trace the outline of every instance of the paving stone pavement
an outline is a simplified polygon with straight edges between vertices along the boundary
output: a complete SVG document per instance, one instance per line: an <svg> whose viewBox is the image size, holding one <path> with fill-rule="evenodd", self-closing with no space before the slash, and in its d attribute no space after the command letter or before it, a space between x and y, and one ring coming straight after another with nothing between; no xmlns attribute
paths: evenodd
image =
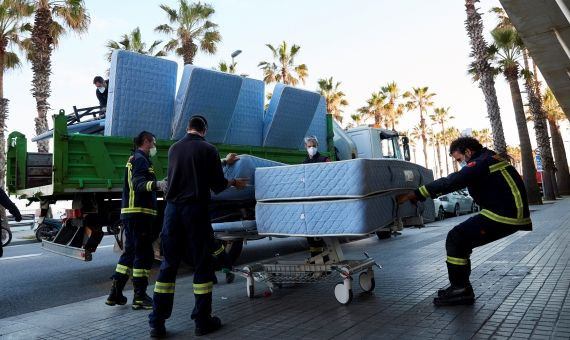
<svg viewBox="0 0 570 340"><path fill-rule="evenodd" d="M219 277L221 283L215 286L213 310L222 320L225 326L210 338L287 339L344 339L348 338L387 339L570 339L570 301L568 294L570 283L570 232L570 199L566 198L549 204L533 208L532 216L534 227L533 232L520 232L475 250L472 256L472 283L477 297L474 306L434 307L432 301L436 290L447 285L444 243L446 234L453 225L466 217L437 222L420 229L407 229L399 236L384 241L373 237L343 245L346 258L362 259L364 250L378 261L384 268L375 272L376 287L373 293L362 293L356 279L353 286L354 298L350 305L339 305L334 296L334 282L288 285L269 294L263 284L256 284L256 297L250 300L246 295L245 280L239 278L229 286ZM0 320L0 337L10 339L135 339L148 337L147 312L131 310L129 305L110 307L104 305L105 296ZM193 305L191 277L177 281L173 317L166 323L171 338L188 338L193 336L194 328L190 316ZM300 253L282 257L286 259L302 259L304 254Z"/></svg>

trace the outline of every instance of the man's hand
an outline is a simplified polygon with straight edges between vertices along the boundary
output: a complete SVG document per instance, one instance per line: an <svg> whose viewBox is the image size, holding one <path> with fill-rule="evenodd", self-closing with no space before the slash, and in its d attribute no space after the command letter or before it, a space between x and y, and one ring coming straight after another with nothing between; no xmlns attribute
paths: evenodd
<svg viewBox="0 0 570 340"><path fill-rule="evenodd" d="M162 192L166 193L168 188L168 183L167 179L163 179L165 180L157 181L157 185L158 191L162 191Z"/></svg>
<svg viewBox="0 0 570 340"><path fill-rule="evenodd" d="M224 160L226 165L231 165L235 163L239 158L237 154L235 153L228 153Z"/></svg>
<svg viewBox="0 0 570 340"><path fill-rule="evenodd" d="M15 211L10 211L10 212L14 218L16 222L20 222L22 219L22 218L21 214L19 210L13 210Z"/></svg>
<svg viewBox="0 0 570 340"><path fill-rule="evenodd" d="M417 198L414 192L412 191L406 193L397 195L396 198L398 204L402 204L408 201L415 202L413 203L417 202Z"/></svg>
<svg viewBox="0 0 570 340"><path fill-rule="evenodd" d="M234 178L236 179L232 179L228 180L228 186L233 186L237 188L237 189L241 189L245 188L248 184L249 183L249 179L245 178Z"/></svg>

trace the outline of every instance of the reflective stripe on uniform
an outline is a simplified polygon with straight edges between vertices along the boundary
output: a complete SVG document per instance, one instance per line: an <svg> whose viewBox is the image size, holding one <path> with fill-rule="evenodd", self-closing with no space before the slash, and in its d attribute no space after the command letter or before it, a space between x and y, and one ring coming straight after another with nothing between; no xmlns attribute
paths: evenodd
<svg viewBox="0 0 570 340"><path fill-rule="evenodd" d="M147 277L147 279L150 275L150 270L144 269L134 268L133 271L133 277Z"/></svg>
<svg viewBox="0 0 570 340"><path fill-rule="evenodd" d="M215 251L214 251L213 255L216 256L217 256L223 252L224 252L225 249L223 245L222 244L220 248L219 248Z"/></svg>
<svg viewBox="0 0 570 340"><path fill-rule="evenodd" d="M129 188L129 203L128 207L130 208L134 207L135 192L134 191L132 181L132 165L129 161L126 165L128 172L127 176Z"/></svg>
<svg viewBox="0 0 570 340"><path fill-rule="evenodd" d="M153 181L148 181L146 184L146 190L148 191L152 191L152 187Z"/></svg>
<svg viewBox="0 0 570 340"><path fill-rule="evenodd" d="M322 247L309 247L309 251L312 252L323 252L324 250L324 248Z"/></svg>
<svg viewBox="0 0 570 340"><path fill-rule="evenodd" d="M510 188L514 198L517 211L517 215L516 219L509 218L505 217L500 217L507 219L515 221L523 221L523 202L521 194L512 177L506 169L511 165L507 161L502 161L488 167L491 173L498 171L500 171ZM514 223L517 224L527 224L525 223ZM512 222L507 224L513 224ZM487 217L494 219L488 216ZM530 224L530 218L529 221Z"/></svg>
<svg viewBox="0 0 570 340"><path fill-rule="evenodd" d="M481 215L482 215L494 221L501 223L512 225L524 225L532 223L530 218L512 218L501 216L490 211L491 210L489 210L485 209L481 210Z"/></svg>
<svg viewBox="0 0 570 340"><path fill-rule="evenodd" d="M468 259L452 257L451 256L447 256L447 262L451 264L458 265L468 265L469 260Z"/></svg>
<svg viewBox="0 0 570 340"><path fill-rule="evenodd" d="M193 288L194 294L199 295L207 294L212 292L213 288L213 282L209 281L211 282L203 283L195 283L193 284Z"/></svg>
<svg viewBox="0 0 570 340"><path fill-rule="evenodd" d="M169 294L174 294L175 290L175 283L168 283L156 281L154 289L155 294L156 293Z"/></svg>
<svg viewBox="0 0 570 340"><path fill-rule="evenodd" d="M153 209L134 207L130 208L122 208L121 210L121 214L136 213L140 213L147 214L155 216L157 215L157 211Z"/></svg>
<svg viewBox="0 0 570 340"><path fill-rule="evenodd" d="M131 268L120 264L117 264L116 268L116 272L119 273L126 275L129 275L131 270Z"/></svg>
<svg viewBox="0 0 570 340"><path fill-rule="evenodd" d="M421 193L424 197L425 198L430 198L430 194L425 186L426 185L423 185L419 187L420 194Z"/></svg>

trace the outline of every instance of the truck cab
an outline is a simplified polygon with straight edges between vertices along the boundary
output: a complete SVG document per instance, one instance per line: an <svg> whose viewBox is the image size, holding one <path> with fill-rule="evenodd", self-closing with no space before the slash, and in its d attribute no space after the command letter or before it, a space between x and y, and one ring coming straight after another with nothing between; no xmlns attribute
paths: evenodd
<svg viewBox="0 0 570 340"><path fill-rule="evenodd" d="M364 126L360 126L344 130L335 124L335 130L334 128L335 138L334 143L337 155L337 159L344 160L358 158L368 158L372 159L385 158L391 158L409 161L409 147L407 137L403 136L400 141L400 135L395 131L386 129ZM400 142L403 147L403 152L400 146Z"/></svg>

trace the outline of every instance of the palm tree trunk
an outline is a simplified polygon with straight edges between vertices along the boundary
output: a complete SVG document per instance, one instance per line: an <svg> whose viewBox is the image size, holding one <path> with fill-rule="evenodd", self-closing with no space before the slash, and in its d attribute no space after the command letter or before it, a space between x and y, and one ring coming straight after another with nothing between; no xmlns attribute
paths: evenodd
<svg viewBox="0 0 570 340"><path fill-rule="evenodd" d="M190 38L184 39L182 43L182 47L183 59L184 65L191 64L193 64L193 60L195 56L196 50L195 46L193 45L193 41L191 37Z"/></svg>
<svg viewBox="0 0 570 340"><path fill-rule="evenodd" d="M5 132L6 122L8 114L8 99L3 97L3 89L4 63L5 53L7 45L7 41L5 39L2 41L0 41L0 188L3 189L5 188L6 160L5 137ZM1 222L4 227L9 227L6 216L6 211L4 207L0 204L0 216Z"/></svg>
<svg viewBox="0 0 570 340"><path fill-rule="evenodd" d="M32 68L33 72L32 87L32 93L36 101L36 106L38 115L35 119L35 131L37 136L48 130L47 113L50 107L48 101L50 94L50 85L52 42L50 31L53 22L49 8L40 7L36 9L34 26L31 37L33 49L32 58ZM49 153L49 140L37 141L38 153Z"/></svg>
<svg viewBox="0 0 570 340"><path fill-rule="evenodd" d="M541 204L541 200L540 193L536 179L536 169L534 163L534 158L532 152L532 148L529 136L527 124L520 89L518 82L518 69L515 67L505 70L505 75L510 86L511 95L514 109L521 150L522 166L523 170L522 175L526 190L527 198L529 204Z"/></svg>
<svg viewBox="0 0 570 340"><path fill-rule="evenodd" d="M443 120L441 123L442 128L442 132L444 148L444 155L446 167L446 175L449 175L449 163L448 165L449 158L447 155L448 151L447 140L447 138L446 132Z"/></svg>
<svg viewBox="0 0 570 340"><path fill-rule="evenodd" d="M439 141L436 141L437 159L437 160L439 167L440 177L443 177L443 171L441 158L440 145Z"/></svg>
<svg viewBox="0 0 570 340"><path fill-rule="evenodd" d="M282 82L287 85L289 84L289 82L287 78L287 72L286 67L283 66L281 69Z"/></svg>
<svg viewBox="0 0 570 340"><path fill-rule="evenodd" d="M429 168L428 161L427 144L426 127L425 120L423 116L423 109L421 105L421 103L419 107L420 111L420 124L421 134L423 145L423 149L425 165L426 168Z"/></svg>
<svg viewBox="0 0 570 340"><path fill-rule="evenodd" d="M552 138L552 147L554 155L556 171L556 178L558 189L559 194L562 194L566 195L570 194L570 173L567 160L563 139L561 134L559 128L558 124L555 119L548 118L548 121L550 129L550 134Z"/></svg>
<svg viewBox="0 0 570 340"><path fill-rule="evenodd" d="M495 151L501 154L506 154L506 142L504 137L504 133L501 120L500 111L496 94L493 71L490 66L488 60L488 48L483 36L483 26L480 14L476 11L475 4L479 0L466 0L465 3L467 18L465 22L467 33L470 38L472 53L475 58L475 67L479 78L479 86L482 90L484 95L490 122L492 128Z"/></svg>

